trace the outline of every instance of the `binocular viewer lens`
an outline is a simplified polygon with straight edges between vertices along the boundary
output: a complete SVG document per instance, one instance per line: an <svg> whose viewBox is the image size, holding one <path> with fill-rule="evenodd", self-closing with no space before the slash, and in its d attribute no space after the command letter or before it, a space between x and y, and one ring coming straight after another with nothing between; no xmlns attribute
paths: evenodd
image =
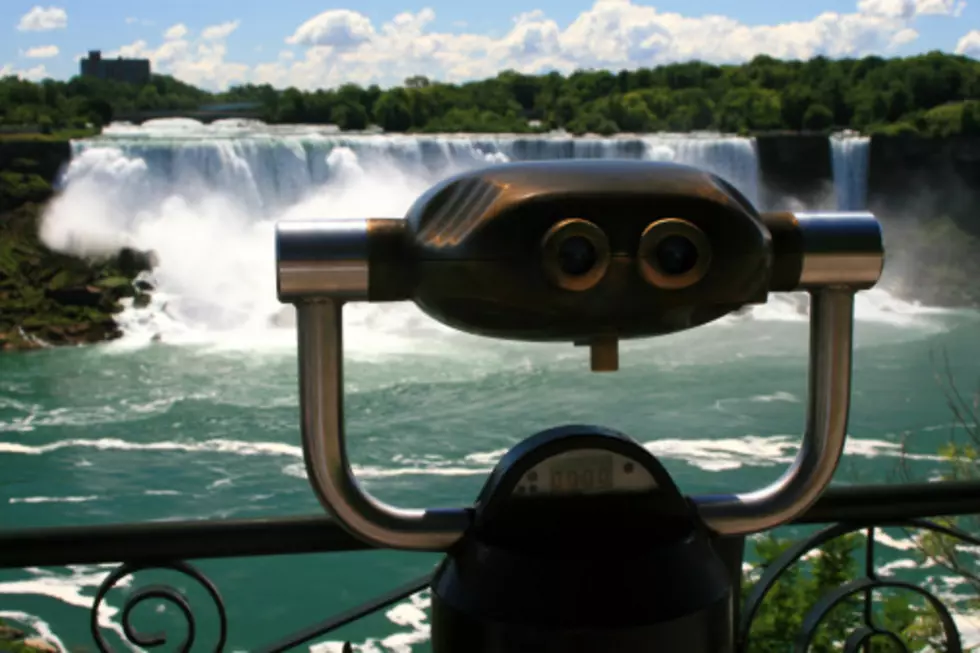
<svg viewBox="0 0 980 653"><path fill-rule="evenodd" d="M572 276L580 276L586 273L595 266L598 261L598 252L594 244L587 238L583 236L572 236L563 240L559 246L557 255L559 267L563 273Z"/></svg>
<svg viewBox="0 0 980 653"><path fill-rule="evenodd" d="M700 281L707 273L711 263L711 249L709 241L703 231L691 222L677 218L664 218L656 221L649 225L641 237L638 255L640 272L647 282L659 288L675 290L688 287Z"/></svg>
<svg viewBox="0 0 980 653"><path fill-rule="evenodd" d="M691 240L681 235L671 235L662 240L653 251L651 262L669 275L679 275L688 272L695 267L699 256L699 252Z"/></svg>
<svg viewBox="0 0 980 653"><path fill-rule="evenodd" d="M601 281L607 270L610 260L610 247L605 233L591 221L575 218L560 221L547 232L542 243L544 270L553 283L564 289L579 291L591 288Z"/></svg>
<svg viewBox="0 0 980 653"><path fill-rule="evenodd" d="M706 274L710 261L710 248L704 233L692 223L678 218L654 220L643 232L636 256L640 274L651 285L665 289L680 289L696 283ZM590 221L576 218L559 222L546 234L543 244L543 263L545 271L555 284L567 290L587 290L600 282L608 267L610 254L608 238L602 229Z"/></svg>

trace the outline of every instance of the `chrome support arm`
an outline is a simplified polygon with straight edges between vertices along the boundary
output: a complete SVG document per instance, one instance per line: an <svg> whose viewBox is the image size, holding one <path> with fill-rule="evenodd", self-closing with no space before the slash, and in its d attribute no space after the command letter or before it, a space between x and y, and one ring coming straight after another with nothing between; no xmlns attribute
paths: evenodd
<svg viewBox="0 0 980 653"><path fill-rule="evenodd" d="M854 302L855 291L873 286L879 279L885 263L881 227L872 214L865 212L798 212L788 215L799 238L798 251L802 258L795 290L806 290L810 295L808 383L805 431L797 456L786 472L769 486L747 493L693 497L707 526L720 534L739 535L763 531L791 521L812 506L829 485L842 455L847 435L851 391Z"/></svg>
<svg viewBox="0 0 980 653"><path fill-rule="evenodd" d="M807 413L804 437L795 460L784 474L772 484L759 490L740 494L699 496L693 498L707 526L719 534L732 535L763 531L790 521L807 510L829 485L844 448L849 413L850 395L854 291L847 289L824 289L811 291L811 305Z"/></svg>
<svg viewBox="0 0 980 653"><path fill-rule="evenodd" d="M444 551L457 541L469 525L471 512L463 508L440 510L405 510L386 505L366 493L354 478L346 451L343 410L343 388L342 303L324 299L297 303L297 322L299 354L303 452L309 479L320 502L348 532L362 540L380 547L424 551Z"/></svg>

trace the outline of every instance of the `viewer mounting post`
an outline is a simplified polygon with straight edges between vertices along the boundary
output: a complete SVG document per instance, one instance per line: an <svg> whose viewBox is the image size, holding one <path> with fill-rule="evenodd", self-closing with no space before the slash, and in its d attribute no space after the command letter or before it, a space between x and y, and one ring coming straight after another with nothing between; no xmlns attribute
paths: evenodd
<svg viewBox="0 0 980 653"><path fill-rule="evenodd" d="M872 287L880 278L884 257L880 224L868 213L760 213L727 181L695 168L665 163L585 160L497 165L451 177L426 191L402 218L281 221L276 232L278 296L297 307L303 450L310 483L324 506L351 535L377 547L448 553L433 581L433 645L435 651L638 650L731 651L732 577L710 543L720 536L741 536L792 521L813 505L830 482L844 446L849 411L854 293ZM342 306L347 302L413 301L432 318L459 330L493 338L589 344L594 371L617 370L616 343L622 339L660 336L705 325L748 305L765 303L772 292L808 291L811 297L808 396L803 439L795 461L777 482L756 491L685 498L656 458L629 437L597 426L566 425L525 438L500 460L474 506L403 511L366 494L355 479L346 453L343 408ZM670 585L670 601L649 589Z"/></svg>

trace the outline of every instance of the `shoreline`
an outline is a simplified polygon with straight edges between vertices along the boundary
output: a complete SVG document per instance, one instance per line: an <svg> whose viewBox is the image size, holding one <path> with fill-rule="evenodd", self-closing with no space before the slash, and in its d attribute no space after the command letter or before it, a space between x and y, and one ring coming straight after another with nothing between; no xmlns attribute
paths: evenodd
<svg viewBox="0 0 980 653"><path fill-rule="evenodd" d="M155 265L153 254L126 249L101 259L85 259L53 251L40 242L38 226L46 204L55 195L52 185L64 164L65 141L34 141L16 148L15 155L0 170L0 352L24 351L58 346L92 344L118 338L122 333L114 317L124 310L120 299L131 298L139 305L148 305L152 286L138 280L138 276Z"/></svg>
<svg viewBox="0 0 980 653"><path fill-rule="evenodd" d="M93 344L122 337L122 332L115 317L124 310L120 300L130 298L138 305L148 305L153 287L136 277L153 267L153 256L127 248L104 260L87 260L49 250L37 238L37 221L44 210L41 206L30 203L0 215L0 352L32 350L58 346Z"/></svg>

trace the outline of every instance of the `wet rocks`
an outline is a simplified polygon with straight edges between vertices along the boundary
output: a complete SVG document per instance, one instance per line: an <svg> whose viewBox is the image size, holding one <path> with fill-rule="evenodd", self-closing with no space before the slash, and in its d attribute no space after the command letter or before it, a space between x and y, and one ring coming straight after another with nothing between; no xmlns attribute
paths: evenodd
<svg viewBox="0 0 980 653"><path fill-rule="evenodd" d="M115 317L124 310L122 300L131 299L136 307L149 306L152 284L135 279L156 265L156 254L127 248L112 256L87 260L48 250L37 238L37 221L43 209L36 204L26 204L0 215L0 351L30 350L53 346L88 344L118 338L122 333Z"/></svg>

